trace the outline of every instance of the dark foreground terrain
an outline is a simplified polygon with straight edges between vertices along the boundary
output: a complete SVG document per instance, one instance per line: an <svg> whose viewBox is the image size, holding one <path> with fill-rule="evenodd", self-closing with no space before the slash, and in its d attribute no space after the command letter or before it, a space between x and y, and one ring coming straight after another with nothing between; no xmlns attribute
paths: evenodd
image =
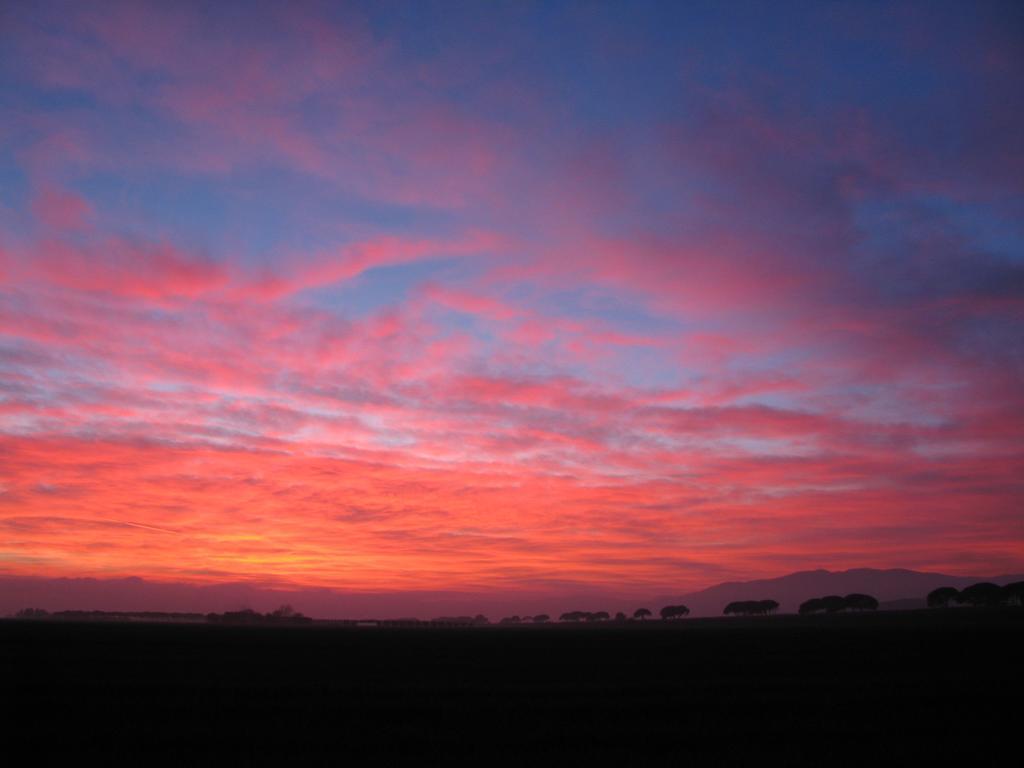
<svg viewBox="0 0 1024 768"><path fill-rule="evenodd" d="M937 755L968 764L1020 765L1024 609L993 609L725 620L692 620L668 624L400 630L305 627L286 628L0 621L0 668L4 692L5 749L24 745L37 754L60 749L72 760L91 753L116 761L148 754L188 763L273 761L342 763L357 756L381 764L433 763L470 752L480 760L610 758L623 765L644 764L653 759L700 764L800 763L818 765L858 762L920 764Z"/></svg>

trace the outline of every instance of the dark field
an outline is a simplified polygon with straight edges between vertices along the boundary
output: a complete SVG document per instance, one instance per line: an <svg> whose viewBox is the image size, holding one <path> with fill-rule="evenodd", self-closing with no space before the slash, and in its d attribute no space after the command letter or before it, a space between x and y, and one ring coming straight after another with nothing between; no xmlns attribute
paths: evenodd
<svg viewBox="0 0 1024 768"><path fill-rule="evenodd" d="M5 746L32 745L35 750L66 750L70 759L94 752L114 760L149 754L190 762L306 761L339 763L363 755L385 764L443 760L457 754L526 761L554 753L565 759L611 757L621 764L642 764L655 757L699 764L902 762L912 766L939 755L967 764L1021 765L1020 729L1024 609L943 611L725 620L691 620L670 624L405 630L0 622L0 663L5 692Z"/></svg>

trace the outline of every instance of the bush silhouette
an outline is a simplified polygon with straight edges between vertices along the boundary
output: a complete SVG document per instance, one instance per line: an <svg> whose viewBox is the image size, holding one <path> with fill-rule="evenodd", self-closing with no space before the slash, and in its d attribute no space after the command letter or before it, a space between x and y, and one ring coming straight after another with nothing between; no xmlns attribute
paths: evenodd
<svg viewBox="0 0 1024 768"><path fill-rule="evenodd" d="M533 623L539 624L542 623L546 623L550 621L550 616L546 614L540 614L533 617Z"/></svg>
<svg viewBox="0 0 1024 768"><path fill-rule="evenodd" d="M634 612L633 617L635 619L646 620L646 618L652 615L651 610L644 608L639 608Z"/></svg>
<svg viewBox="0 0 1024 768"><path fill-rule="evenodd" d="M927 597L927 604L929 608L948 607L951 601L955 601L958 597L960 593L956 588L950 587L940 587L930 592Z"/></svg>

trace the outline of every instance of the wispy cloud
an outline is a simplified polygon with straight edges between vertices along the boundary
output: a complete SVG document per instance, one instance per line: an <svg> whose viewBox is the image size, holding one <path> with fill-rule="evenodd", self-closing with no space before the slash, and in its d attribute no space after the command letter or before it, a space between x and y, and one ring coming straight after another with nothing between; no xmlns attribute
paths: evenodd
<svg viewBox="0 0 1024 768"><path fill-rule="evenodd" d="M352 8L253 9L243 25L220 6L44 3L3 10L5 119L0 135L0 521L9 573L277 583L365 591L666 590L722 578L775 574L782 564L917 566L948 571L1010 571L1024 567L1020 503L1024 495L1024 248L1021 59L1006 7L870 9L867 29L832 8L774 16L748 40L736 9L699 9L686 20L642 6L586 23L601 34L569 34L583 22L572 9L552 20L536 9L425 16L422 29L384 11L369 20ZM657 41L664 28L679 29L671 45Z"/></svg>

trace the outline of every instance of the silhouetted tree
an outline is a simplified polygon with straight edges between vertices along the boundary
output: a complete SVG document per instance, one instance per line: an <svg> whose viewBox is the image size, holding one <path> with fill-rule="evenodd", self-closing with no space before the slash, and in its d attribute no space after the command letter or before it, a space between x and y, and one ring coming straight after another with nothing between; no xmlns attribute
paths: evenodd
<svg viewBox="0 0 1024 768"><path fill-rule="evenodd" d="M1016 606L1024 606L1024 581L1020 581L1007 584L1003 588L1007 603Z"/></svg>
<svg viewBox="0 0 1024 768"><path fill-rule="evenodd" d="M824 610L830 613L840 612L846 608L846 601L842 596L834 595L831 595L821 598Z"/></svg>
<svg viewBox="0 0 1024 768"><path fill-rule="evenodd" d="M770 599L758 601L759 611L761 614L766 615L773 613L780 607L777 601Z"/></svg>
<svg viewBox="0 0 1024 768"><path fill-rule="evenodd" d="M490 623L488 618L481 614L477 614L473 619L473 624L478 626L487 625Z"/></svg>
<svg viewBox="0 0 1024 768"><path fill-rule="evenodd" d="M951 601L955 601L960 593L956 588L950 587L940 587L930 592L927 597L927 604L929 608L948 607Z"/></svg>
<svg viewBox="0 0 1024 768"><path fill-rule="evenodd" d="M517 624L521 623L521 619L518 615L514 615L514 616L502 618L498 623L504 625Z"/></svg>
<svg viewBox="0 0 1024 768"><path fill-rule="evenodd" d="M588 613L580 611L562 613L558 620L565 622L578 622L586 619L589 615Z"/></svg>
<svg viewBox="0 0 1024 768"><path fill-rule="evenodd" d="M825 610L825 605L823 599L819 598L812 598L800 604L798 611L800 615L803 615L815 613Z"/></svg>
<svg viewBox="0 0 1024 768"><path fill-rule="evenodd" d="M540 614L533 617L533 623L546 623L550 620L550 616L546 614Z"/></svg>
<svg viewBox="0 0 1024 768"><path fill-rule="evenodd" d="M605 621L611 618L610 617L609 613L605 611L600 611L598 612L588 613L586 617L586 621Z"/></svg>
<svg viewBox="0 0 1024 768"><path fill-rule="evenodd" d="M295 615L296 613L293 607L288 604L284 604L274 611L272 612L271 616L278 618L289 618Z"/></svg>
<svg viewBox="0 0 1024 768"><path fill-rule="evenodd" d="M661 608L660 615L663 620L675 619L684 617L690 613L689 609L684 605L670 606L672 605Z"/></svg>
<svg viewBox="0 0 1024 768"><path fill-rule="evenodd" d="M627 618L626 614L620 611L616 613L615 620L617 622L626 622Z"/></svg>
<svg viewBox="0 0 1024 768"><path fill-rule="evenodd" d="M956 600L961 603L966 603L977 607L982 606L990 607L999 605L1005 602L1007 596L1002 587L990 582L982 582L967 587L961 591Z"/></svg>
<svg viewBox="0 0 1024 768"><path fill-rule="evenodd" d="M851 593L844 598L846 608L848 609L861 611L866 610L877 610L879 605L878 600L872 596L866 594L856 593Z"/></svg>

